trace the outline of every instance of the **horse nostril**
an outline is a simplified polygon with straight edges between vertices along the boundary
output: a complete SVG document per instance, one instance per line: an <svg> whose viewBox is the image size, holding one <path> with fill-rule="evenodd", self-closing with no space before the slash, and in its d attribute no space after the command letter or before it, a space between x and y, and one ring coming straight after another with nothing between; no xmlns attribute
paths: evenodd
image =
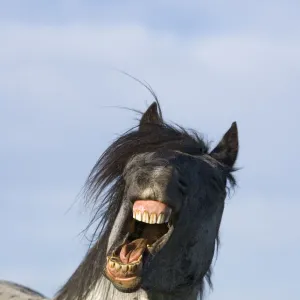
<svg viewBox="0 0 300 300"><path fill-rule="evenodd" d="M178 181L179 190L184 194L188 187L187 183L186 182L186 181L181 178L179 178Z"/></svg>

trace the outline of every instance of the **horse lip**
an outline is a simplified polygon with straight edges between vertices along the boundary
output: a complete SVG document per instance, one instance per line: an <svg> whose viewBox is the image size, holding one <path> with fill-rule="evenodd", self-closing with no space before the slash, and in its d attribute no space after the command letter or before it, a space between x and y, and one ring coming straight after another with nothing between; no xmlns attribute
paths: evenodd
<svg viewBox="0 0 300 300"><path fill-rule="evenodd" d="M173 211L169 204L163 201L156 199L142 198L133 200L132 213L132 217L138 221L149 224L159 224L168 223L171 217L172 217Z"/></svg>
<svg viewBox="0 0 300 300"><path fill-rule="evenodd" d="M141 284L141 279L142 279L140 275L133 276L128 278L121 278L113 275L108 268L108 266L106 266L104 272L104 276L113 283L114 286L120 291L124 293L131 293L136 291L140 288Z"/></svg>

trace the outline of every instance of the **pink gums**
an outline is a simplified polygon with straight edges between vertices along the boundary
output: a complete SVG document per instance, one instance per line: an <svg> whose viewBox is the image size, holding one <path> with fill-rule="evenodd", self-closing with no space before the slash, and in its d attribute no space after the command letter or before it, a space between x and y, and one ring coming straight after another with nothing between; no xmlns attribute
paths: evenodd
<svg viewBox="0 0 300 300"><path fill-rule="evenodd" d="M167 216L171 215L172 209L170 208L165 204L158 201L150 200L136 200L133 206L133 212L139 211L142 213L146 211L150 214L155 213L153 214L160 215L158 214L163 213Z"/></svg>

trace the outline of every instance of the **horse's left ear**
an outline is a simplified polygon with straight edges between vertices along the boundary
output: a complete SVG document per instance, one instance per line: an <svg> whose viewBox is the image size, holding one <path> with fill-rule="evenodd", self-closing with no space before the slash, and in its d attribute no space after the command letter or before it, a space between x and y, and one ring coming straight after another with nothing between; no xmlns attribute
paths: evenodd
<svg viewBox="0 0 300 300"><path fill-rule="evenodd" d="M139 128L141 129L145 127L150 124L162 124L162 118L158 110L158 106L157 102L153 102L142 116L140 120Z"/></svg>
<svg viewBox="0 0 300 300"><path fill-rule="evenodd" d="M225 134L222 139L216 147L211 151L210 156L211 156L223 164L227 166L232 167L234 164L237 158L239 145L238 138L238 131L236 122L233 122L230 128Z"/></svg>

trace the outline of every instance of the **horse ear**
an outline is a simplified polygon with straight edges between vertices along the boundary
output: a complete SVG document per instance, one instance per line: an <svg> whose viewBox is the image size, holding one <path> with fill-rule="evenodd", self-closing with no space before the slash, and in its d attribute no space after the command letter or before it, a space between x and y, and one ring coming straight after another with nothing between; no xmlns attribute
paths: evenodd
<svg viewBox="0 0 300 300"><path fill-rule="evenodd" d="M234 164L237 158L239 145L238 140L238 131L236 122L233 122L230 128L225 134L222 139L216 147L211 151L210 156L211 156L220 162L230 167L232 167Z"/></svg>
<svg viewBox="0 0 300 300"><path fill-rule="evenodd" d="M143 128L149 124L161 124L163 123L162 118L160 112L159 114L158 106L157 102L153 102L142 116L140 120L139 129Z"/></svg>

